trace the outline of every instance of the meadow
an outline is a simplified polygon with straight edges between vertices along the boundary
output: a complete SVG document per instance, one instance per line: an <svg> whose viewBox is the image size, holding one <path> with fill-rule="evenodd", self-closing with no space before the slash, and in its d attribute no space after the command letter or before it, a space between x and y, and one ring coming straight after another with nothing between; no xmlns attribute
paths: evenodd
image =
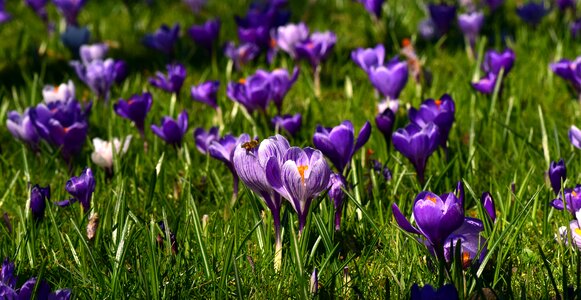
<svg viewBox="0 0 581 300"><path fill-rule="evenodd" d="M208 1L196 12L181 1L86 1L74 23L51 2L46 5L46 22L21 0L4 3L11 19L0 24L0 124L10 123L10 111L22 112L48 101L43 89L56 98L70 79L75 87L66 101L78 100L80 107L49 107L46 111L74 109L86 134L67 138L72 127L60 128L56 137L48 120L48 133L32 142L16 138L6 125L0 132L0 213L5 214L0 229L0 257L14 263L17 282L10 287L16 294L28 278L37 278L33 291L40 292L44 280L53 290L70 289L72 298L91 299L323 298L408 299L413 285L440 287L452 283L460 299L581 299L581 235L574 228L577 193L573 189L581 179L580 144L568 136L571 125L581 125L580 91L552 71L550 64L565 58L573 61L581 52L581 44L569 29L579 11L576 7L561 10L551 1L545 1L549 10L537 26L526 23L515 13L521 2L507 0L494 10L483 1L469 1L485 18L471 51L454 15L449 30L427 39L417 32L421 21L429 17L426 0L389 0L382 4L380 17L373 17L359 2L347 0L274 1L277 12L291 12L287 23L304 23L311 32L332 31L337 39L316 68L308 59L296 59L280 48L269 64L266 53L277 48L276 25L269 29L273 43L240 65L224 54L224 44L230 40L240 45L235 16L244 17L249 10L250 1ZM454 103L448 138L431 148L423 180L391 135L378 130L375 119L385 94L350 57L355 48L371 48L384 45L386 65L395 55L408 71L392 115L393 131L408 126L408 109L417 108L427 99L436 99L437 109L447 93ZM257 153L277 133L285 137L291 146L316 148L323 151L303 150L293 162L302 181L278 183L270 174L281 167L283 176L288 162L269 168L270 197L282 197L280 209L280 252L276 244L277 219L261 193L246 180L260 171L251 167L242 173L237 160ZM477 249L469 251L445 241L435 242L419 223L415 199L422 191L431 191L418 202L460 207L463 216L481 219L482 229L475 234ZM106 43L108 50L105 57L125 62L126 76L104 89L86 84L70 61L81 61L77 50L61 37L71 25L87 29L91 36L84 44ZM243 100L233 101L229 83L249 86L258 70L286 69L291 74L296 66L299 74L285 96L279 111L273 101L249 108ZM354 137L332 140L323 147L314 134L351 120L356 138L362 128L370 129L369 141L342 157L342 166L322 148L351 146ZM515 53L511 70L501 69L489 95L479 92L470 84L487 75L482 67L488 50L502 51L509 48ZM195 137L198 127L206 131L217 125L221 138L230 133L235 142L222 159L217 159ZM182 88L171 92L153 86L148 79L172 63L182 63L186 73ZM190 117L185 122L183 140L168 143L150 128L167 116L175 119L184 109ZM141 127L118 113L120 98L131 104L147 92L153 101ZM179 37L168 51L156 51L146 37L164 25L180 24ZM219 35L206 46L192 40L187 29L219 17ZM110 152L108 169L95 161L96 139L129 141L127 150ZM220 81L215 107L191 99L191 87L210 80ZM294 135L270 122L278 114L302 115L302 124ZM556 177L562 191L552 189L549 167L563 158L567 176ZM423 234L408 233L394 217L394 204ZM304 189L317 169L323 174L309 198ZM335 197L343 198L340 224L336 227ZM567 196L565 210L555 210L553 199ZM39 115L32 115L34 133L43 129ZM291 200L293 191L304 196L300 209ZM0 290L8 298L6 275L1 275ZM480 200L485 191L495 203L492 208ZM457 8L458 15L472 9L450 0ZM335 174L342 184L328 185L330 172ZM87 168L91 170L95 192L86 181ZM50 187L49 196L32 187ZM419 65L421 69L418 81L412 76ZM312 50L313 42L304 44L304 52ZM240 50L238 59L245 60L248 53ZM447 238L460 224L442 234ZM308 166L298 163L308 154ZM238 194L233 181L240 178ZM453 226L442 220L441 228Z"/></svg>

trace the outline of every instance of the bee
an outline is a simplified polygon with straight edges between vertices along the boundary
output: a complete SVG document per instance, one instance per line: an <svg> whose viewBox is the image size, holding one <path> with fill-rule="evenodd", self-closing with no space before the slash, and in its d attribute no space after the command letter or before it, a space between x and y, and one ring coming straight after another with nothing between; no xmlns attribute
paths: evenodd
<svg viewBox="0 0 581 300"><path fill-rule="evenodd" d="M248 142L243 143L241 146L241 148L243 148L247 150L247 152L248 152L255 148L259 145L259 141L257 138L256 140L252 140Z"/></svg>

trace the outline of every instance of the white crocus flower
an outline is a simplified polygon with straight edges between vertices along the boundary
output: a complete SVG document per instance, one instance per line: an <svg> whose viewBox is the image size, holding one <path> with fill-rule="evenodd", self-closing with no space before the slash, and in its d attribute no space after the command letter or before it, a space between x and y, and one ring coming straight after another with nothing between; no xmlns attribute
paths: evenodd
<svg viewBox="0 0 581 300"><path fill-rule="evenodd" d="M124 139L124 144L117 138L114 138L112 142L100 139L101 138L93 138L93 144L95 149L91 156L92 161L99 166L106 169L111 169L113 166L113 149L115 149L115 154L120 155L126 153L128 149L132 136L130 135Z"/></svg>
<svg viewBox="0 0 581 300"><path fill-rule="evenodd" d="M73 82L69 79L68 83L63 83L58 86L46 85L42 91L44 102L47 103L59 101L67 101L75 97L75 87Z"/></svg>

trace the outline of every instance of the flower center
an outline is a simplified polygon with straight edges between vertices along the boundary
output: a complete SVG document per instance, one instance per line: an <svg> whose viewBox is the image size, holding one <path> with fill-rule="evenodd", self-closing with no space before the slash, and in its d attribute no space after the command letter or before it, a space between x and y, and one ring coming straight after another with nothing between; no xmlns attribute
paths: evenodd
<svg viewBox="0 0 581 300"><path fill-rule="evenodd" d="M54 90L53 88L54 93L58 93L59 89L59 86L54 86Z"/></svg>
<svg viewBox="0 0 581 300"><path fill-rule="evenodd" d="M308 168L308 166L306 165L301 165L296 167L301 177L302 184L305 185L305 177L304 173Z"/></svg>
<svg viewBox="0 0 581 300"><path fill-rule="evenodd" d="M438 109L440 109L440 105L441 107L442 101L439 99L438 99L434 101L436 106L437 106Z"/></svg>
<svg viewBox="0 0 581 300"><path fill-rule="evenodd" d="M270 46L271 48L275 48L277 44L275 39L273 38L271 38L270 41Z"/></svg>
<svg viewBox="0 0 581 300"><path fill-rule="evenodd" d="M402 46L404 47L408 47L411 43L410 39L406 38L405 37L402 41Z"/></svg>
<svg viewBox="0 0 581 300"><path fill-rule="evenodd" d="M246 79L244 78L242 78L237 81L241 84L246 84Z"/></svg>
<svg viewBox="0 0 581 300"><path fill-rule="evenodd" d="M462 265L464 268L468 267L471 261L470 254L468 252L464 251L462 254Z"/></svg>
<svg viewBox="0 0 581 300"><path fill-rule="evenodd" d="M578 195L576 191L572 191L571 194L573 197L577 197Z"/></svg>
<svg viewBox="0 0 581 300"><path fill-rule="evenodd" d="M435 197L431 195L427 195L425 198L425 200L428 200L434 203L434 204L438 202L437 201Z"/></svg>
<svg viewBox="0 0 581 300"><path fill-rule="evenodd" d="M311 42L310 42L306 44L306 47L311 50L312 49L314 48L314 44Z"/></svg>

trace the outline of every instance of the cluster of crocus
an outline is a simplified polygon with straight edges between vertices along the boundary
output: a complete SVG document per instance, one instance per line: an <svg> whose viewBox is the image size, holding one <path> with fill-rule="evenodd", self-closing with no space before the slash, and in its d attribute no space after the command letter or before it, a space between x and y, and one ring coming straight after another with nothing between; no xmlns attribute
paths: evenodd
<svg viewBox="0 0 581 300"><path fill-rule="evenodd" d="M440 196L428 191L420 192L413 203L413 214L417 227L412 226L410 222L403 215L397 205L393 204L392 209L395 219L401 229L413 234L418 234L423 237L422 241L433 255L438 259L448 262L452 262L457 247L460 247L462 267L466 268L474 262L482 261L486 253L486 240L481 236L484 226L481 220L464 216L464 190L462 182L459 182L455 193L447 193ZM485 192L482 196L482 204L493 222L496 216L493 199L490 194Z"/></svg>
<svg viewBox="0 0 581 300"><path fill-rule="evenodd" d="M164 24L153 33L149 34L144 37L143 42L146 46L150 48L158 51L168 56L171 54L178 39L180 30L180 25L176 23L171 29L168 25Z"/></svg>
<svg viewBox="0 0 581 300"><path fill-rule="evenodd" d="M581 249L581 231L580 227L581 223L581 185L577 184L574 188L567 188L562 186L566 179L566 167L564 161L561 159L558 163L551 162L548 173L552 189L558 197L550 202L552 207L558 210L567 210L574 219L569 224L569 228L563 226L559 228L559 238L567 242L569 232L572 239L573 245L580 249Z"/></svg>
<svg viewBox="0 0 581 300"><path fill-rule="evenodd" d="M421 36L425 39L430 40L434 38L438 38L446 34L450 29L456 17L456 6L443 3L439 4L429 4L428 6L429 18L425 19L420 22L418 29Z"/></svg>
<svg viewBox="0 0 581 300"><path fill-rule="evenodd" d="M39 281L35 276L29 279L19 288L17 288L16 284L18 280L16 275L14 274L15 268L15 264L7 259L5 259L2 264L0 276L0 296L4 299L22 299L26 300L33 299L43 299L66 300L71 299L71 291L68 289L62 289L51 292L51 286L44 280Z"/></svg>
<svg viewBox="0 0 581 300"><path fill-rule="evenodd" d="M85 168L79 176L74 176L69 179L66 184L66 190L72 197L66 200L61 201L54 203L59 206L64 207L68 206L78 201L82 206L85 213L89 211L91 207L91 201L93 193L95 190L95 180L91 168Z"/></svg>
<svg viewBox="0 0 581 300"><path fill-rule="evenodd" d="M184 81L186 77L186 68L181 64L170 64L166 66L167 70L167 76L161 72L156 72L155 76L148 79L148 83L155 87L163 90L169 93L178 95L182 87Z"/></svg>
<svg viewBox="0 0 581 300"><path fill-rule="evenodd" d="M79 52L82 61L74 61L70 62L80 80L82 80L93 92L96 96L107 101L110 95L110 89L114 83L120 83L127 77L127 68L124 61L111 59L112 58L105 59L107 52L107 45L103 44L97 44L93 45L82 45Z"/></svg>
<svg viewBox="0 0 581 300"><path fill-rule="evenodd" d="M189 28L187 32L191 39L197 44L208 51L211 51L214 47L219 35L221 24L220 20L216 18L217 19L210 20L200 25L194 25Z"/></svg>
<svg viewBox="0 0 581 300"><path fill-rule="evenodd" d="M566 80L576 94L577 97L581 100L581 55L573 61L566 59L562 59L557 62L550 64L550 69L557 75L562 78Z"/></svg>
<svg viewBox="0 0 581 300"><path fill-rule="evenodd" d="M259 70L254 74L246 78L241 79L237 82L230 82L227 87L227 94L230 99L241 104L250 114L256 110L266 111L270 102L274 102L280 114L284 98L297 79L298 73L298 69L294 68L293 73L289 74L288 70L279 69L269 72L263 70Z"/></svg>
<svg viewBox="0 0 581 300"><path fill-rule="evenodd" d="M542 20L544 16L545 16L550 12L549 8L545 7L545 5L542 1L538 2L531 1L516 8L516 12L519 17L525 22L533 26L537 26Z"/></svg>
<svg viewBox="0 0 581 300"><path fill-rule="evenodd" d="M507 47L503 52L499 52L492 50L486 51L481 68L487 74L476 82L472 82L472 87L479 92L485 94L492 94L502 71L502 78L506 77L514 65L515 58L515 54L513 50Z"/></svg>

